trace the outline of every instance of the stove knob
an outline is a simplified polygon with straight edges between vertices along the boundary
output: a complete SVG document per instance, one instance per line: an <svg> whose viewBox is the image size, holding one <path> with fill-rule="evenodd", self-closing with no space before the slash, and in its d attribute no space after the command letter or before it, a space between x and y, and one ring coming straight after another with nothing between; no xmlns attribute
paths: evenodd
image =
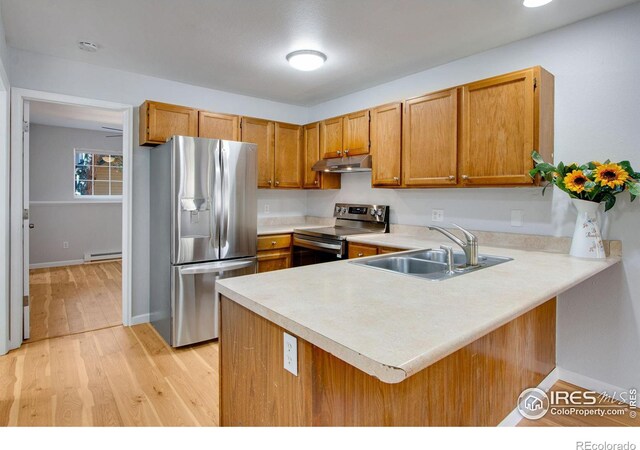
<svg viewBox="0 0 640 450"><path fill-rule="evenodd" d="M376 216L376 210L373 208L371 208L370 211L370 215L374 217Z"/></svg>
<svg viewBox="0 0 640 450"><path fill-rule="evenodd" d="M342 216L342 214L346 214L347 213L347 209L346 207L342 207L340 215L341 214Z"/></svg>
<svg viewBox="0 0 640 450"><path fill-rule="evenodd" d="M382 217L384 213L383 209L377 209L376 212L376 216L378 217Z"/></svg>
<svg viewBox="0 0 640 450"><path fill-rule="evenodd" d="M338 213L342 212L341 211L341 207L337 206L335 208L335 212Z"/></svg>

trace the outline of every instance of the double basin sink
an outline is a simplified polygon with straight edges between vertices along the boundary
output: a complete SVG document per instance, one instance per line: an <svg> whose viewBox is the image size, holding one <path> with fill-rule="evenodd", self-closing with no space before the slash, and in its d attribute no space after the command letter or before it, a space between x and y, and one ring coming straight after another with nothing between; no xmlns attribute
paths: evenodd
<svg viewBox="0 0 640 450"><path fill-rule="evenodd" d="M428 249L414 251L397 255L393 254L353 261L351 263L377 269L404 274L436 281L447 279L493 266L512 260L512 258L482 255L478 255L478 266L466 266L466 257L464 253L453 253L453 259L454 271L448 272L447 252L443 250Z"/></svg>

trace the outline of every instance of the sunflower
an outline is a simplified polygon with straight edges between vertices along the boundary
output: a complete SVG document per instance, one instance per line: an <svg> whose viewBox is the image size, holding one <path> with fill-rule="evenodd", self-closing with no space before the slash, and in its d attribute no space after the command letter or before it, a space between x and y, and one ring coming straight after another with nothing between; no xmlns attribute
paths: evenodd
<svg viewBox="0 0 640 450"><path fill-rule="evenodd" d="M582 170L573 170L572 172L567 174L564 179L564 183L567 189L579 193L585 191L585 184L590 181L587 177ZM589 191L590 189L586 190Z"/></svg>
<svg viewBox="0 0 640 450"><path fill-rule="evenodd" d="M602 187L607 186L612 189L614 189L618 186L623 185L625 181L629 178L629 174L620 165L613 163L598 165L595 169L595 182L601 184Z"/></svg>

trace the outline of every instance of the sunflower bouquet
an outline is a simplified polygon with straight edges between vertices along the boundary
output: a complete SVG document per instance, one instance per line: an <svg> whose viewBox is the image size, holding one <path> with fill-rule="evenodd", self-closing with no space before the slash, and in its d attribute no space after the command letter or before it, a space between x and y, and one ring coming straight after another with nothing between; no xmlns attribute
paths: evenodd
<svg viewBox="0 0 640 450"><path fill-rule="evenodd" d="M635 172L628 161L613 163L608 160L603 163L595 161L580 165L574 163L567 165L561 162L556 166L545 162L538 152L532 151L532 157L536 165L529 173L532 178L539 175L549 183L545 186L545 190L549 185L555 185L569 194L573 198L599 203L604 202L606 212L615 205L617 195L628 190L632 202L640 193L640 173Z"/></svg>

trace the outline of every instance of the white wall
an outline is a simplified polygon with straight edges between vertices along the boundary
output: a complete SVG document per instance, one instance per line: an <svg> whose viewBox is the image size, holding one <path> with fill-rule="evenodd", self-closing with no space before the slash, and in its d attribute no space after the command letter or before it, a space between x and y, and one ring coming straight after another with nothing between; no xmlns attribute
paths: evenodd
<svg viewBox="0 0 640 450"><path fill-rule="evenodd" d="M30 130L30 201L31 221L36 227L30 231L30 264L56 263L82 260L86 252L122 251L122 203L90 203L76 199L73 190L74 168L73 164L74 148L80 148L122 153L122 138L105 138L110 133L70 128L32 124ZM68 248L63 248L63 242L68 242Z"/></svg>
<svg viewBox="0 0 640 450"><path fill-rule="evenodd" d="M15 81L14 86L24 88L117 102L137 106L147 99L192 106L213 111L247 115L294 123L303 123L307 121L307 112L306 108L214 90L132 73L17 50L9 48L10 76ZM132 282L132 316L142 316L148 313L149 287L149 236L149 148L134 146L132 165L133 180L132 187L132 231L132 266L134 270ZM283 197L291 200L271 210L271 214L305 215L304 201L306 193L283 193ZM138 116L136 108L134 112L134 144L138 143ZM259 201L272 194L258 194Z"/></svg>
<svg viewBox="0 0 640 450"><path fill-rule="evenodd" d="M316 120L534 65L541 65L555 74L555 161L618 160L629 159L636 168L640 167L640 84L637 79L640 68L640 4L636 4L550 32L466 58L420 73L315 106L310 111L310 120ZM640 386L640 294L640 232L640 201L630 205L627 196L610 215L609 237L623 240L624 263L563 295L558 305L558 364L563 368L617 386L626 388ZM562 191L541 198L540 189L404 190L370 189L370 176L356 174L343 176L341 192L308 192L308 214L329 216L333 201L372 201L391 204L392 222L428 225L432 208L445 209L445 222L453 221L477 229L556 235L571 235L575 214ZM512 208L525 211L523 228L513 228L509 225Z"/></svg>

